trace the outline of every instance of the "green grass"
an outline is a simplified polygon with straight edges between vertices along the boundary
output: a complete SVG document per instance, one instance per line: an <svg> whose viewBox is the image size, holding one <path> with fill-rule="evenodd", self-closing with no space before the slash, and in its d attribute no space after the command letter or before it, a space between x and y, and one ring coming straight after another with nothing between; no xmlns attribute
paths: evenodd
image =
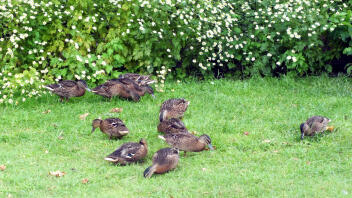
<svg viewBox="0 0 352 198"><path fill-rule="evenodd" d="M7 166L6 171L0 171L0 197L5 197L10 194L14 197L351 197L352 191L352 126L351 79L341 78L314 77L303 79L272 79L254 79L242 81L221 80L196 82L168 83L166 92L157 94L154 100L148 94L138 103L116 98L110 102L90 93L80 98L73 98L67 103L59 103L58 97L49 95L17 106L0 106L0 163ZM174 171L147 179L143 178L143 171L150 165L153 153L168 145L157 138L158 111L163 100L175 97L183 97L192 102L183 118L188 130L209 134L217 150L197 153L189 153L185 158L182 153L178 166ZM144 163L134 164L127 166L115 166L102 159L124 142L137 141L143 137L149 142L149 152ZM105 118L114 116L120 117L132 132L121 140L110 140L98 130L90 136L91 120L100 117ZM299 124L314 115L329 116L336 131L299 141ZM48 175L49 171L63 170L67 174L59 178ZM110 108L123 107L123 113L110 113ZM89 113L87 120L80 120L79 115ZM90 181L86 185L81 182L85 177ZM248 136L244 135L245 130L249 132ZM42 114L49 109L50 113ZM60 134L64 139L59 139Z"/></svg>

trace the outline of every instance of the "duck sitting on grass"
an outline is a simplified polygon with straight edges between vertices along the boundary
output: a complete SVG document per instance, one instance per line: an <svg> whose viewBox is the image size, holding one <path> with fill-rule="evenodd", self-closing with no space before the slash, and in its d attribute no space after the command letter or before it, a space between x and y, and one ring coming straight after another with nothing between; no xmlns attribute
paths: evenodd
<svg viewBox="0 0 352 198"><path fill-rule="evenodd" d="M109 139L116 138L122 139L121 138L129 133L129 131L128 129L123 122L123 121L118 118L108 118L104 120L100 119L94 119L92 123L92 134L95 130L95 129L99 127L101 131L109 136Z"/></svg>
<svg viewBox="0 0 352 198"><path fill-rule="evenodd" d="M67 102L71 97L79 97L84 95L86 90L89 91L91 91L88 87L86 82L83 80L74 81L72 80L62 80L55 84L51 84L44 86L44 87L60 97L60 101L62 102L66 99Z"/></svg>
<svg viewBox="0 0 352 198"><path fill-rule="evenodd" d="M145 139L142 139L138 142L131 142L125 143L112 153L106 157L104 159L110 162L122 164L120 165L127 165L125 164L136 162L141 160L147 155L148 151L147 143Z"/></svg>
<svg viewBox="0 0 352 198"><path fill-rule="evenodd" d="M181 119L182 118L190 103L190 102L182 98L173 98L175 99L170 99L165 101L161 106L159 116L160 123L161 122L165 120L173 118L177 118Z"/></svg>
<svg viewBox="0 0 352 198"><path fill-rule="evenodd" d="M168 133L174 133L185 132L187 133L188 131L184 124L180 119L176 118L172 118L168 120L164 120L158 124L157 128L159 132Z"/></svg>
<svg viewBox="0 0 352 198"><path fill-rule="evenodd" d="M331 121L329 118L321 116L314 116L310 118L305 122L300 125L301 136L301 140L303 140L304 136L313 136L318 133L321 133L327 130L333 131L333 127L332 126L330 127L327 126L330 121Z"/></svg>
<svg viewBox="0 0 352 198"><path fill-rule="evenodd" d="M154 173L161 174L162 174L171 170L175 169L178 163L179 159L179 153L178 149L174 148L165 148L158 150L153 156L153 165L147 168L144 172L144 177L146 178L150 178Z"/></svg>

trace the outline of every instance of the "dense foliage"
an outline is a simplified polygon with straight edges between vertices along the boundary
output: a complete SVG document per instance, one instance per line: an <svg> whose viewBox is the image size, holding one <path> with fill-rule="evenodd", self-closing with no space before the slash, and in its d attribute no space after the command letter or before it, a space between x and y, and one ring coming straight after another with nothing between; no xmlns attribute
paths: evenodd
<svg viewBox="0 0 352 198"><path fill-rule="evenodd" d="M333 0L329 1L263 0L249 1L213 0L158 0L147 1L137 0L111 0L93 1L89 0L69 1L0 0L0 84L3 88L0 92L0 102L14 103L14 94L19 93L25 98L42 94L41 84L60 79L85 79L91 84L113 77L117 77L122 71L139 72L156 74L161 87L167 74L171 72L171 76L181 79L191 74L206 78L223 73L236 78L260 75L265 76L285 74L300 76L308 74L319 74L323 72L331 72L333 68L329 63L343 54L352 56L352 34L351 1ZM346 65L348 73L352 69Z"/></svg>

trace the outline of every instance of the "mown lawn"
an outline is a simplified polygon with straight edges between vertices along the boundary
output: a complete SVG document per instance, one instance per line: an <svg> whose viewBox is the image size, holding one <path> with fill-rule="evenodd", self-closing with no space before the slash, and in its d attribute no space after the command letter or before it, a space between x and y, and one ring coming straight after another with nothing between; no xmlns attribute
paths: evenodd
<svg viewBox="0 0 352 198"><path fill-rule="evenodd" d="M272 79L254 79L241 81L221 80L182 83L170 82L166 84L167 90L163 93L156 93L156 100L147 94L138 104L116 98L110 102L90 93L80 98L73 98L67 103L60 103L57 96L47 95L37 100L33 99L18 106L0 106L0 164L6 165L6 169L0 172L0 197L7 197L10 193L11 197L352 197L352 105L351 78L312 77L303 79ZM205 133L211 137L216 150L197 153L189 153L185 158L182 152L179 164L176 170L163 175L155 175L150 179L143 178L143 171L150 165L153 153L168 145L158 138L157 129L159 107L164 100L174 97L184 97L191 102L183 120L190 131L196 131L198 135ZM137 141L144 136L149 144L149 152L145 162L122 167L112 165L102 159L124 142ZM115 116L124 120L131 133L121 140L110 140L98 130L90 136L92 120L99 117L105 118ZM312 115L323 115L332 119L331 125L335 126L334 132L299 141L299 124ZM62 177L49 176L48 172L58 170L67 173ZM123 113L109 113L113 107L123 107ZM85 113L90 113L84 121L78 117ZM81 183L84 178L88 179L88 184ZM52 110L45 115L46 110Z"/></svg>

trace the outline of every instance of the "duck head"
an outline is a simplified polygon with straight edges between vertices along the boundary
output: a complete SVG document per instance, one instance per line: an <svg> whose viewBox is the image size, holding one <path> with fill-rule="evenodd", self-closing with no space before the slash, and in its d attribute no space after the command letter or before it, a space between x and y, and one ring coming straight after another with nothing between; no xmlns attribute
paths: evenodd
<svg viewBox="0 0 352 198"><path fill-rule="evenodd" d="M213 149L211 142L211 138L206 134L201 135L198 139L198 140L206 145L208 145L208 146L210 150L214 150L214 147Z"/></svg>
<svg viewBox="0 0 352 198"><path fill-rule="evenodd" d="M78 80L80 81L77 81L78 86L85 89L90 92L91 92L91 89L88 88L86 81L82 80Z"/></svg>
<svg viewBox="0 0 352 198"><path fill-rule="evenodd" d="M100 127L102 120L100 119L94 119L92 122L92 132L90 133L93 133L94 132L96 128Z"/></svg>

